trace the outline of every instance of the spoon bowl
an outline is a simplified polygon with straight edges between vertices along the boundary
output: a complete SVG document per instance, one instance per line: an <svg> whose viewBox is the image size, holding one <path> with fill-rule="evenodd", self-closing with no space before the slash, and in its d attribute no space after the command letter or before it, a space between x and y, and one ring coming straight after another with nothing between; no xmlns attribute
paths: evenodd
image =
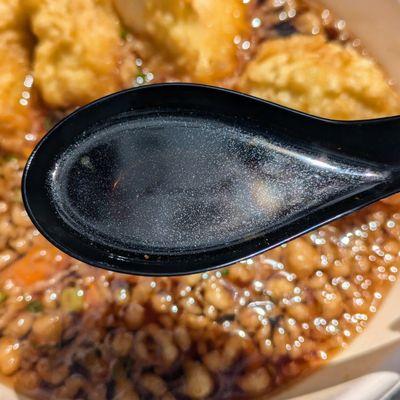
<svg viewBox="0 0 400 400"><path fill-rule="evenodd" d="M199 272L225 266L269 249L400 190L400 117L373 120L344 122L313 117L284 107L229 90L201 85L179 83L152 85L130 89L105 97L75 111L51 129L34 150L25 168L22 187L24 201L28 214L40 232L57 247L74 257L89 264L129 274L158 275L173 275Z"/></svg>

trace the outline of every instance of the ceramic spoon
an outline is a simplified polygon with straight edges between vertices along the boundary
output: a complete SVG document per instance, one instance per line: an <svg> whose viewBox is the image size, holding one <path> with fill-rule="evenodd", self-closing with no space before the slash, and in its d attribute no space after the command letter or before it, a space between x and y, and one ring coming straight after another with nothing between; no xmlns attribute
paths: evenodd
<svg viewBox="0 0 400 400"><path fill-rule="evenodd" d="M400 117L346 122L317 118L242 94L219 88L189 84L160 84L131 89L108 96L79 109L61 121L38 144L27 163L23 178L23 198L28 214L41 233L56 246L68 254L89 264L129 274L166 275L193 273L225 266L272 248L320 226L400 190Z"/></svg>

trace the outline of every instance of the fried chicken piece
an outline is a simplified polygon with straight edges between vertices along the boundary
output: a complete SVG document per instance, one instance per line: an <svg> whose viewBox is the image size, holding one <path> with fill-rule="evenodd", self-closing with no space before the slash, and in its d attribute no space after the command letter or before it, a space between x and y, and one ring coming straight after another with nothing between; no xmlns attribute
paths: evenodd
<svg viewBox="0 0 400 400"><path fill-rule="evenodd" d="M37 136L37 132L41 127L41 121L39 117L39 112L35 106L34 95L32 90L33 78L30 72L30 57L29 50L31 43L27 22L27 16L19 0L0 0L0 60L0 86L0 149L7 152L28 154Z"/></svg>
<svg viewBox="0 0 400 400"><path fill-rule="evenodd" d="M198 0L115 0L116 7L123 21L136 36L144 40L146 46L151 48L150 54L162 54L162 62L173 64L180 75L189 74L194 81L213 83L234 73L238 65L238 47L235 43L245 38L249 31L249 24L246 7L241 0L226 0L222 1Z"/></svg>
<svg viewBox="0 0 400 400"><path fill-rule="evenodd" d="M247 66L240 80L238 89L255 96L315 115L336 119L365 119L391 115L400 113L400 98L389 85L384 75L373 60L359 54L354 49L332 42L328 42L321 36L311 36L295 35L290 37L268 41L261 46L256 56Z"/></svg>
<svg viewBox="0 0 400 400"><path fill-rule="evenodd" d="M34 75L44 101L51 107L65 109L82 105L107 94L122 89L122 80L119 71L123 56L120 24L109 1L103 0L25 0L31 14L31 21L32 29L38 40L34 55Z"/></svg>

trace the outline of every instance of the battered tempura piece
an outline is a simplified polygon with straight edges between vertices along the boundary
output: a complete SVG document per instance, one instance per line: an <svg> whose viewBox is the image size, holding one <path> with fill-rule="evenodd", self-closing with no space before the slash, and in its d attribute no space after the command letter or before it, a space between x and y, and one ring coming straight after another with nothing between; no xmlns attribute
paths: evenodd
<svg viewBox="0 0 400 400"><path fill-rule="evenodd" d="M6 30L23 30L26 25L26 14L23 10L23 8L20 0L0 0L0 32L4 32Z"/></svg>
<svg viewBox="0 0 400 400"><path fill-rule="evenodd" d="M260 48L254 60L249 63L240 81L238 89L259 97L276 102L309 113L333 119L365 119L396 114L400 114L400 100L398 96L387 83L385 77L376 64L372 60L362 56L352 49L327 41L321 36L306 36L296 35L288 38L278 39L265 42Z"/></svg>
<svg viewBox="0 0 400 400"><path fill-rule="evenodd" d="M32 87L33 79L30 74L29 39L25 15L20 4L19 0L0 0L0 123L0 149L14 153L28 152L27 147L29 140L34 139L34 122L38 126L38 119L32 101Z"/></svg>
<svg viewBox="0 0 400 400"><path fill-rule="evenodd" d="M34 55L34 72L36 81L45 102L51 107L64 109L82 105L121 88L122 84L119 70L119 66L122 61L122 45L119 22L109 2L104 0L25 0L32 13L32 29L38 40Z"/></svg>
<svg viewBox="0 0 400 400"><path fill-rule="evenodd" d="M241 0L228 0L222 1L200 0L115 0L116 6L120 13L121 18L137 37L144 39L146 46L151 46L155 53L163 54L163 62L172 63L181 74L190 74L191 80L203 82L214 82L233 74L237 66L237 44L233 41L243 40L249 28L246 12L246 7Z"/></svg>

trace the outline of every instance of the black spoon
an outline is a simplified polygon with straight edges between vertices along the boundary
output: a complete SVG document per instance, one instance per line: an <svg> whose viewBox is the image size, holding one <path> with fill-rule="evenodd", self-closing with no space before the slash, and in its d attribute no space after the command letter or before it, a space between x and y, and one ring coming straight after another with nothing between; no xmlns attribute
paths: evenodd
<svg viewBox="0 0 400 400"><path fill-rule="evenodd" d="M36 147L25 168L22 187L25 206L34 224L44 236L63 251L89 264L129 274L162 275L194 273L224 266L264 251L400 190L400 117L350 122L334 121L314 117L248 96L224 89L190 84L160 84L131 89L108 96L78 110L57 124Z"/></svg>

